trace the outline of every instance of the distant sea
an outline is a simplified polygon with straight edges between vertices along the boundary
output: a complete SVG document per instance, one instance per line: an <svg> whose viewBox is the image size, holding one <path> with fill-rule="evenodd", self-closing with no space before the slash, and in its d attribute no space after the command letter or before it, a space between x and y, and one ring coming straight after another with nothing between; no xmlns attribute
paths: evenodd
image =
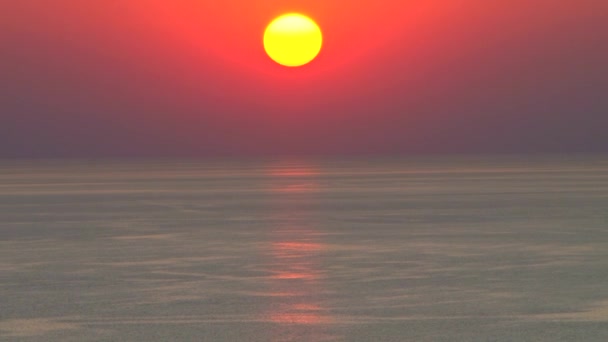
<svg viewBox="0 0 608 342"><path fill-rule="evenodd" d="M608 341L608 156L531 156L527 157L437 157L416 159L159 161L0 161L0 341L517 341Z"/></svg>

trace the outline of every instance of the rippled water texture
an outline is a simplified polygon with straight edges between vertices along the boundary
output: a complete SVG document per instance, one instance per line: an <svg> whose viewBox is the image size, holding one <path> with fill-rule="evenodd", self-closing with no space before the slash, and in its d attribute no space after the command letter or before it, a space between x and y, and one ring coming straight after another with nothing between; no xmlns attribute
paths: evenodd
<svg viewBox="0 0 608 342"><path fill-rule="evenodd" d="M320 161L126 162L5 162L0 165L0 341L608 341L608 159L597 157L557 158L500 158Z"/></svg>

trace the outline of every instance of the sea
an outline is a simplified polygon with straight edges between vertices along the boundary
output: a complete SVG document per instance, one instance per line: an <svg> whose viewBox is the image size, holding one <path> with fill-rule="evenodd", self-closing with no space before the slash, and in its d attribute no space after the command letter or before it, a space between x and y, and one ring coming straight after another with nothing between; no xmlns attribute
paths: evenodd
<svg viewBox="0 0 608 342"><path fill-rule="evenodd" d="M608 156L533 156L444 156L400 158L209 160L0 160L0 341L399 341L608 341Z"/></svg>

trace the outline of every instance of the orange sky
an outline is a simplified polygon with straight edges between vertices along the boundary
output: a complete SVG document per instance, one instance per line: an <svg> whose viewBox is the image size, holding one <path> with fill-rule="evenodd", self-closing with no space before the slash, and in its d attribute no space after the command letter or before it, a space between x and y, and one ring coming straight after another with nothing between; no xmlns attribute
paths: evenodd
<svg viewBox="0 0 608 342"><path fill-rule="evenodd" d="M608 23L608 2L597 0L434 0L286 1L130 0L102 1L62 0L20 0L0 4L0 35L6 54L0 62L4 87L9 89L11 101L2 104L5 147L0 153L14 155L94 154L113 155L114 151L155 155L191 154L340 153L374 153L441 152L448 142L461 152L484 150L481 146L493 146L494 150L562 150L557 140L566 140L573 150L587 150L606 141L594 130L601 122L608 106L599 94L605 91ZM261 44L264 27L273 17L291 10L311 15L324 30L325 46L318 59L299 70L280 67L268 59ZM587 105L583 116L572 113ZM38 138L25 141L24 135Z"/></svg>

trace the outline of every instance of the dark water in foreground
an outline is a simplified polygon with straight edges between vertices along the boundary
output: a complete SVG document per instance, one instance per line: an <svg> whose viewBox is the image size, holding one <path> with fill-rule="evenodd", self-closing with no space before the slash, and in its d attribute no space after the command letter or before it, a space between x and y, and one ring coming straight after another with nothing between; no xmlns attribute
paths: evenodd
<svg viewBox="0 0 608 342"><path fill-rule="evenodd" d="M379 160L330 162L292 161L191 163L187 162L5 162L0 164L0 341L608 341L608 158L580 158Z"/></svg>

